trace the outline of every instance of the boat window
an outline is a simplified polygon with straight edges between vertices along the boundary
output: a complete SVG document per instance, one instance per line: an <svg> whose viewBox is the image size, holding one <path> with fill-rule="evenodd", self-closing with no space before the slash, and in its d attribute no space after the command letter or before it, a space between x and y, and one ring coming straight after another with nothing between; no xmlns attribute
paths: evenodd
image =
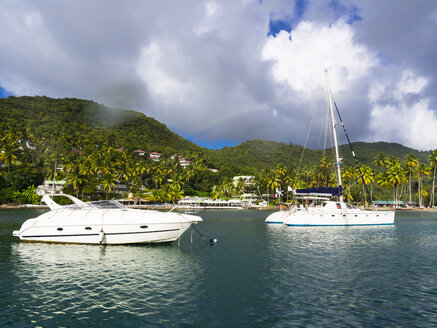
<svg viewBox="0 0 437 328"><path fill-rule="evenodd" d="M346 202L346 207L349 209L357 209L357 207L353 206L354 205L348 204Z"/></svg>
<svg viewBox="0 0 437 328"><path fill-rule="evenodd" d="M127 208L118 202L113 200L103 200L99 201L94 201L87 203L94 207L100 209L127 209Z"/></svg>
<svg viewBox="0 0 437 328"><path fill-rule="evenodd" d="M336 203L337 209L341 209L341 204L340 203Z"/></svg>

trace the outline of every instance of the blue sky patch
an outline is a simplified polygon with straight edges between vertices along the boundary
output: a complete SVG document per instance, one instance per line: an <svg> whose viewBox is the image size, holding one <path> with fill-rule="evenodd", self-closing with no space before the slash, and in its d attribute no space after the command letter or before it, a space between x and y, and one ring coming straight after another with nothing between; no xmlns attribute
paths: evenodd
<svg viewBox="0 0 437 328"><path fill-rule="evenodd" d="M288 32L292 31L291 30L291 26L290 23L284 20L270 20L269 23L269 30L267 35L269 36L272 35L275 37L280 31L284 30Z"/></svg>
<svg viewBox="0 0 437 328"><path fill-rule="evenodd" d="M184 136L186 139L202 147L204 147L210 149L220 149L224 147L230 147L238 145L240 142L235 141L231 140L222 140L206 141L206 139L202 137Z"/></svg>
<svg viewBox="0 0 437 328"><path fill-rule="evenodd" d="M348 18L346 22L350 25L355 22L358 21L362 20L362 18L359 14L359 8L356 6L350 6L349 8L344 5L337 0L332 0L329 5L329 7L333 10L335 18L338 19L342 17L346 17Z"/></svg>
<svg viewBox="0 0 437 328"><path fill-rule="evenodd" d="M4 88L1 85L0 88L0 98L5 98L9 96L14 95L12 93L8 91Z"/></svg>
<svg viewBox="0 0 437 328"><path fill-rule="evenodd" d="M269 30L267 34L268 36L272 35L275 37L280 31L284 30L290 32L299 22L303 16L306 10L307 6L307 0L295 0L294 15L291 17L285 17L281 19L275 19L277 20L271 19L269 21Z"/></svg>

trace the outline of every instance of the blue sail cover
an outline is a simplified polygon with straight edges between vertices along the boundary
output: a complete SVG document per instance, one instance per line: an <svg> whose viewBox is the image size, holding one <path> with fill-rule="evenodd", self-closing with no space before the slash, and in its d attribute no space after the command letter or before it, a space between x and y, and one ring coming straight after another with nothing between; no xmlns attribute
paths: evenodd
<svg viewBox="0 0 437 328"><path fill-rule="evenodd" d="M339 187L326 187L313 188L297 189L295 192L298 194L309 194L307 195L313 194L331 196L341 196L343 193L343 189L341 185L337 186Z"/></svg>

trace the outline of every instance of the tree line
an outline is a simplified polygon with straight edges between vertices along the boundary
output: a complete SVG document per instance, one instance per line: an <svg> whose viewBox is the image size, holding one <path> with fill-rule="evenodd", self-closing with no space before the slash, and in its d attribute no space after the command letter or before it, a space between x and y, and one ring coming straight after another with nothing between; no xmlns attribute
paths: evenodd
<svg viewBox="0 0 437 328"><path fill-rule="evenodd" d="M42 183L44 179L66 180L65 192L73 194L82 199L97 199L127 196L114 193L117 185L125 185L133 196L144 198L152 202L175 203L186 195L209 196L216 199L222 198L227 199L249 192L254 193L273 204L292 201L291 189L314 187L331 187L337 185L333 161L324 155L317 165L306 165L300 168L279 164L273 167L261 169L244 166L230 171L223 169L213 173L204 155L200 152L193 152L186 155L192 162L186 167L181 167L177 157L164 156L160 162L153 161L146 156L139 156L129 150L117 148L109 143L97 144L90 140L82 142L83 146L75 148L61 149L33 136L29 130L9 127L4 124L0 126L0 199L0 203L23 202L37 203L40 199L34 194L35 186ZM420 206L435 206L435 183L437 164L437 149L429 152L427 162L421 161L415 154L408 154L402 159L380 153L376 155L372 165L361 165L361 175L355 166L344 165L341 170L345 197L349 202L359 204L369 203L370 199L403 201ZM234 182L232 178L237 173L253 176L253 183L248 186L242 180ZM273 198L278 192L282 194L279 198ZM370 195L365 190L366 184ZM56 162L58 169L54 171Z"/></svg>

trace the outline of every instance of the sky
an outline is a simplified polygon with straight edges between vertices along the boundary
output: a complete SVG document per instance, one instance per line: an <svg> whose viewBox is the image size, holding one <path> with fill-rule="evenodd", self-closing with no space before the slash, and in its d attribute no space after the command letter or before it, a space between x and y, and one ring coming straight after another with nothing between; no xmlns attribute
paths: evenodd
<svg viewBox="0 0 437 328"><path fill-rule="evenodd" d="M420 150L437 149L437 1L433 0L316 0L286 0L268 1L242 0L202 1L198 0L170 1L135 0L127 1L59 1L1 0L0 5L0 97L30 95L43 95L55 98L73 97L92 100L107 106L138 110L167 125L169 129L198 144L212 149L236 145L247 140L260 139L305 145L311 148L323 148L326 102L325 68L329 70L329 79L334 99L340 110L351 140L373 142L380 141L395 142ZM339 143L346 143L342 136Z"/></svg>

